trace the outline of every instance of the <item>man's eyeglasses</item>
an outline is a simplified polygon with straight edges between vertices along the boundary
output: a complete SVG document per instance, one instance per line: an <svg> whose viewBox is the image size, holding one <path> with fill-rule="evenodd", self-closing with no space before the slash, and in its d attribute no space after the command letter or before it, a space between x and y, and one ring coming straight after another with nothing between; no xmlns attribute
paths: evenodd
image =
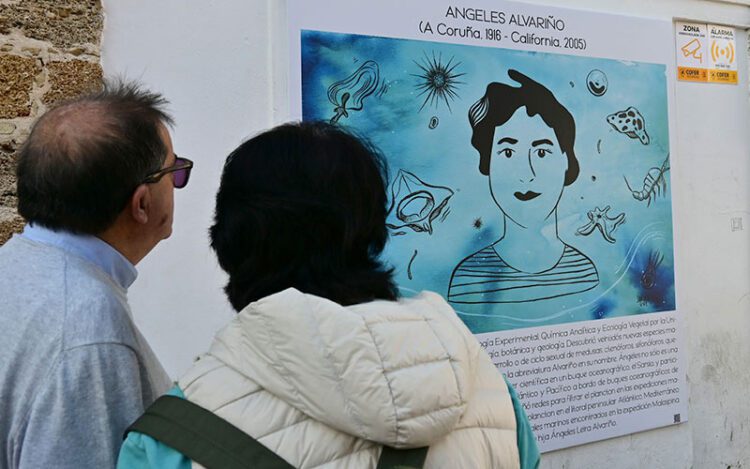
<svg viewBox="0 0 750 469"><path fill-rule="evenodd" d="M192 167L193 167L193 162L186 158L182 158L175 155L175 160L173 165L169 167L161 169L146 176L142 182L143 184L156 183L166 174L173 173L173 186L178 189L183 188L187 185Z"/></svg>

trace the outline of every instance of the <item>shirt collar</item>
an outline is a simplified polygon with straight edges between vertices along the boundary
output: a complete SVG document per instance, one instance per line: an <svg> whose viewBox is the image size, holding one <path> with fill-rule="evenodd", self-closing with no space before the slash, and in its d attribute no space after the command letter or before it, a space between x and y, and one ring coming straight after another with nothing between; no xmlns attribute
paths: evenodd
<svg viewBox="0 0 750 469"><path fill-rule="evenodd" d="M121 287L126 290L135 280L138 274L135 268L120 252L99 238L91 235L77 234L62 230L56 231L37 225L28 223L21 236L35 242L56 247L70 254L81 258L95 265L107 274Z"/></svg>

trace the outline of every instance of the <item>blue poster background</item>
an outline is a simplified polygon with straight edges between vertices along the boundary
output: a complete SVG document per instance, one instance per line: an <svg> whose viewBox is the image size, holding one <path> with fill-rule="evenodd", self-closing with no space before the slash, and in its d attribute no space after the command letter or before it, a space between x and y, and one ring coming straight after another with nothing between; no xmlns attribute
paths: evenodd
<svg viewBox="0 0 750 469"><path fill-rule="evenodd" d="M405 294L427 289L443 294L474 333L675 310L675 294L666 69L665 65L451 44L303 30L301 40L303 120L332 120L369 139L384 154L389 166L389 190L392 205L388 220L392 236L383 256L395 268L398 285ZM526 270L522 266L539 256L542 249L533 236L516 238L514 244L499 249L495 243L504 237L506 220L497 200L504 187L479 171L479 154L473 146L469 112L492 82L521 86L509 76L509 70L516 70L549 90L575 120L575 154L581 171L575 181L564 187L557 203L556 221L542 235L559 239L567 247L554 268ZM536 146L516 152L524 158L545 158ZM499 147L489 162L502 157Z"/></svg>

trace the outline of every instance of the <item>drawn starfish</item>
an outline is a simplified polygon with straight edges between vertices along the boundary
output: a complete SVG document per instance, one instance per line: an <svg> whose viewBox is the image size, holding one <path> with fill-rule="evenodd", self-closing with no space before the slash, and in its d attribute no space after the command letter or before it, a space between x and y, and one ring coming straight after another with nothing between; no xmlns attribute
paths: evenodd
<svg viewBox="0 0 750 469"><path fill-rule="evenodd" d="M589 222L577 230L575 234L586 236L590 235L596 228L598 228L605 240L611 243L615 243L616 241L612 235L619 225L625 222L625 213L621 213L613 218L609 216L607 212L611 209L609 205L602 210L598 207L588 212Z"/></svg>

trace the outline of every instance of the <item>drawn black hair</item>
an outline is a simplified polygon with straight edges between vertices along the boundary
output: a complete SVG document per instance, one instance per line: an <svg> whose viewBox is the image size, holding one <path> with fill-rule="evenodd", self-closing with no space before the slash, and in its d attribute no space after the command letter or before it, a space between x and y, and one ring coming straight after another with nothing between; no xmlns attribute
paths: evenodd
<svg viewBox="0 0 750 469"><path fill-rule="evenodd" d="M322 123L300 123L281 125L244 142L227 157L216 200L215 221L210 230L211 244L221 266L230 276L224 291L237 312L253 301L291 287L347 305L380 299L393 300L398 296L391 271L379 259L388 237L385 221L387 208L386 183L387 168L380 153L365 141L333 125Z"/></svg>
<svg viewBox="0 0 750 469"><path fill-rule="evenodd" d="M161 125L172 123L172 118L163 110L167 102L161 95L141 89L138 84L117 81L106 83L101 91L61 103L46 113L35 123L27 140L19 151L17 169L18 211L28 221L55 230L61 229L78 233L99 234L109 227L123 210L134 190L148 173L158 170L165 161L167 150L159 130Z"/></svg>
<svg viewBox="0 0 750 469"><path fill-rule="evenodd" d="M575 121L570 113L546 87L517 71L510 69L507 75L522 86L517 87L495 82L489 84L483 97L471 106L469 113L469 120L472 127L472 144L480 156L479 170L484 176L489 174L492 144L495 128L507 122L518 109L525 107L529 117L539 115L548 127L553 129L562 150L567 155L568 167L565 177L565 185L569 185L577 179L579 172L579 165L574 152L575 132Z"/></svg>

